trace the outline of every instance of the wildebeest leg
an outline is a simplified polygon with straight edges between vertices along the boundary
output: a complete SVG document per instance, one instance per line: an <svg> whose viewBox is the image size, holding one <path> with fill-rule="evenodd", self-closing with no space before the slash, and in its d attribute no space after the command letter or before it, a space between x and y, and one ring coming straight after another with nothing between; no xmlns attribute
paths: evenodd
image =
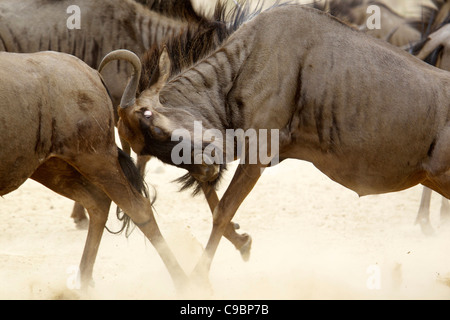
<svg viewBox="0 0 450 320"><path fill-rule="evenodd" d="M250 252L251 248L252 240L251 236L245 233L241 235L235 231L240 227L236 223L230 222L226 228L224 234L225 238L226 238L234 245L236 249L240 251L241 256L244 261L248 261L250 257ZM201 186L211 211L213 213L219 202L217 194L213 187L212 187L206 183L202 183Z"/></svg>
<svg viewBox="0 0 450 320"><path fill-rule="evenodd" d="M81 203L75 202L72 211L71 216L70 216L73 220L77 228L78 229L83 230L87 228L88 226L88 218L85 212L85 211L84 207L80 204Z"/></svg>
<svg viewBox="0 0 450 320"><path fill-rule="evenodd" d="M430 204L432 192L432 190L424 186L423 189L421 201L418 214L417 215L416 221L415 223L420 225L422 232L426 235L431 235L435 232L434 231L430 223L429 214L430 216Z"/></svg>
<svg viewBox="0 0 450 320"><path fill-rule="evenodd" d="M264 166L257 164L240 164L237 169L231 182L225 193L214 210L213 217L213 227L208 242L202 255L192 274L193 277L203 282L208 283L208 275L212 261L221 238L224 234L238 208L243 201L253 188L261 175L261 170Z"/></svg>
<svg viewBox="0 0 450 320"><path fill-rule="evenodd" d="M71 216L77 228L78 229L83 230L88 228L89 223L88 218L86 214L85 209L80 203L76 202L75 201ZM146 163L150 160L150 156L138 156L137 159L137 167L140 173L144 178L145 175L145 171ZM128 146L128 151L130 151L130 149ZM121 146L124 146L123 142Z"/></svg>
<svg viewBox="0 0 450 320"><path fill-rule="evenodd" d="M39 167L31 177L33 179L39 182L59 194L76 201L82 206L86 207L90 216L88 232L84 249L80 264L80 284L82 289L86 289L92 282L93 269L98 250L103 232L107 219L111 202L108 196L100 189L89 181L71 166L65 162L56 158L52 158Z"/></svg>
<svg viewBox="0 0 450 320"><path fill-rule="evenodd" d="M109 197L113 201L123 210L140 229L150 241L157 251L164 263L177 289L183 289L187 283L187 277L170 249L162 235L154 217L150 201L136 190L130 183L120 166L116 150L115 157L104 157L108 153L86 154L80 154L70 161L73 166L88 179L104 191Z"/></svg>
<svg viewBox="0 0 450 320"><path fill-rule="evenodd" d="M146 156L138 155L137 157L137 161L136 165L142 177L146 176L145 175L145 170L147 162L150 160L151 156Z"/></svg>

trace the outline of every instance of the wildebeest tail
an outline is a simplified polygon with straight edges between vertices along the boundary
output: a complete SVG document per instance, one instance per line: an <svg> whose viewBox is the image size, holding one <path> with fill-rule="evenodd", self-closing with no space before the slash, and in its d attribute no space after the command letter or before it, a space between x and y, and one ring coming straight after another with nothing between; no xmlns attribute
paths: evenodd
<svg viewBox="0 0 450 320"><path fill-rule="evenodd" d="M143 177L130 156L118 147L118 160L121 168L123 172L127 179L134 188L145 197L148 198L149 196L148 189ZM115 234L121 234L125 229L127 238L135 228L131 226L132 222L129 216L118 207L117 208L116 215L119 220L122 221L122 228L118 231L112 231L107 228L108 232ZM152 202L154 202L154 198Z"/></svg>

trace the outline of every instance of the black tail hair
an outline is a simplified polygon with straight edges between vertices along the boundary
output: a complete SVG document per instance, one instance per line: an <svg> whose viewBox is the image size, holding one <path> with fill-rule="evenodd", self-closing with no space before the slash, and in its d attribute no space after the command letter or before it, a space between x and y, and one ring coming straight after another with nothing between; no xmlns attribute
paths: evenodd
<svg viewBox="0 0 450 320"><path fill-rule="evenodd" d="M141 194L148 199L149 197L148 189L143 177L139 171L131 157L117 146L118 152L118 160L121 168L124 174L132 186ZM132 228L131 226L132 222L129 216L118 207L117 206L116 214L118 219L122 222L122 228L118 231L112 231L106 227L107 231L113 234L121 234L125 230L126 237L128 237L134 229L134 224ZM156 198L156 194L151 201L152 205Z"/></svg>

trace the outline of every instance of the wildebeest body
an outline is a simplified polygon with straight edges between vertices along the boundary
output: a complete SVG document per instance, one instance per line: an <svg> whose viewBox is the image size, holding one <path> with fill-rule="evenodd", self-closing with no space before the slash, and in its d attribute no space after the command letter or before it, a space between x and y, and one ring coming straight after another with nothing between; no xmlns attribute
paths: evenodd
<svg viewBox="0 0 450 320"><path fill-rule="evenodd" d="M167 36L175 34L187 26L187 21L180 18L173 18L148 9L159 3L154 3L146 7L133 0L103 0L99 1L85 0L62 0L58 1L44 0L1 0L0 5L0 51L27 53L50 50L72 54L82 60L93 68L97 68L102 57L107 53L118 48L126 48L135 52L142 53L154 44L159 42ZM104 78L110 92L114 108L118 104L126 82L128 71L128 66L118 62L103 71ZM79 227L83 227L87 219L82 207L75 205L72 216ZM129 152L129 146L122 144L125 151ZM171 3L166 9L171 9ZM78 8L79 12L71 10ZM75 21L79 25L73 25Z"/></svg>
<svg viewBox="0 0 450 320"><path fill-rule="evenodd" d="M417 182L424 178L422 166L432 153L439 132L448 123L448 109L450 101L449 77L446 73L426 65L410 55L383 42L368 37L323 14L304 8L297 10L289 8L261 14L257 23L250 22L230 38L226 45L206 59L169 82L160 92L161 100L178 109L188 104L204 125L213 128L229 127L246 129L253 128L283 129L288 127L294 141L279 157L283 158L294 157L310 161L333 179L362 195L400 190L411 186L411 176ZM199 70L212 84L213 90L204 90L203 81L197 81ZM204 119L212 112L201 112L195 103L215 110L214 116ZM223 72L225 79L215 76L219 71ZM156 110L165 115L167 107ZM213 105L221 100L225 107ZM278 28L272 28L275 20Z"/></svg>
<svg viewBox="0 0 450 320"><path fill-rule="evenodd" d="M201 121L204 129L218 129L224 137L226 129L280 129L280 159L293 158L310 161L330 178L362 195L399 191L421 183L450 198L450 178L444 174L450 167L450 118L450 74L431 66L386 42L370 37L319 11L298 5L284 5L262 13L232 34L224 44L209 55L168 80L161 89L150 88L142 92L137 100L127 89L120 111L119 132L127 135L135 151L143 150L142 127L146 128L157 139L170 143L171 133L180 127L193 134L194 121ZM213 229L204 253L193 274L203 276L207 273L223 232L242 202L252 189L266 164L254 163L241 163L213 214L214 220ZM160 70L167 70L165 59L162 54L160 61Z"/></svg>
<svg viewBox="0 0 450 320"><path fill-rule="evenodd" d="M143 179L129 156L118 150L114 138L114 121L112 103L99 73L74 56L56 52L43 52L31 54L0 53L0 197L16 189L28 178L34 179L56 192L80 203L87 208L90 217L88 234L80 266L80 277L82 288L87 287L91 280L94 263L103 231L108 217L109 209L112 199L135 222L160 253L177 286L184 282L184 274L166 244L156 224L149 199L145 197Z"/></svg>
<svg viewBox="0 0 450 320"><path fill-rule="evenodd" d="M1 104L0 115L2 138L0 142L1 158L0 179L0 194L5 194L15 189L18 185L9 185L11 181L17 181L9 177L20 173L24 182L37 167L54 154L62 154L66 146L75 143L81 153L91 148L98 148L103 145L108 147L115 138L111 135L114 124L112 120L112 110L103 102L104 108L92 108L92 105L99 105L101 101L109 101L105 90L98 87L98 76L95 71L82 64L69 64L73 68L61 67L61 62L74 59L67 55L43 53L28 56L19 67L13 60L21 55L0 53L0 96ZM103 130L110 140L102 141L96 133L98 129ZM78 81L86 81L86 73L91 75L92 82L79 85ZM44 55L49 56L45 63L38 57ZM111 120L105 128L104 120ZM105 92L104 96L98 96L98 92ZM8 97L14 96L16 101L11 101ZM16 154L18 158L10 158L11 154ZM19 114L15 117L11 117L12 114ZM91 85L91 90L87 91Z"/></svg>

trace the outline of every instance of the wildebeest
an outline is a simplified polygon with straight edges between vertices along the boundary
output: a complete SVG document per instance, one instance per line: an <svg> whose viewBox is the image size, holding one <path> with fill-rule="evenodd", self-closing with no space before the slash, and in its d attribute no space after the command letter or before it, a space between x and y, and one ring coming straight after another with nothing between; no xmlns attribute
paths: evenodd
<svg viewBox="0 0 450 320"><path fill-rule="evenodd" d="M228 16L226 13L226 8L223 2L218 2L215 8L214 15L211 20L205 20L200 24L192 24L176 37L170 37L160 44L156 44L145 53L142 59L143 71L143 75L139 77L139 85L140 91L144 91L149 87L156 88L164 83L163 79L158 78L162 71L159 67L158 61L165 48L169 51L171 56L176 58L170 66L168 72L172 75L179 72L184 68L194 62L220 44L246 19L246 15L247 7L236 7ZM235 231L240 226L234 223L230 223L226 231L225 236L239 251L242 257L245 261L249 259L252 240L249 234L239 234ZM195 194L203 191L211 211L213 212L219 201L214 185L207 182L196 184ZM205 171L215 174L216 170L210 171L212 167L206 166L195 166L190 168L190 173L178 180L186 183L182 189L187 189L195 181L192 177L205 175ZM116 51L111 54L108 54L102 62L99 68L99 71L110 62L122 57L119 56L124 52L125 56L124 59L127 59L127 52L121 51ZM148 148L166 148L164 144L158 144L148 143ZM129 138L123 131L120 135L128 141L134 143L133 138ZM146 155L154 153L137 151L137 155ZM171 163L169 159L165 159L165 163Z"/></svg>
<svg viewBox="0 0 450 320"><path fill-rule="evenodd" d="M97 68L103 56L114 49L123 48L142 54L154 44L162 41L165 37L177 34L187 26L188 21L201 20L205 18L195 14L189 0L183 0L171 1L170 6L160 1L153 1L144 6L133 0L104 0L100 1L82 0L63 0L59 1L39 0L26 0L22 1L4 0L0 2L0 51L27 53L48 50L68 53L76 56L93 68ZM130 69L126 64L114 63L103 70L105 81L110 91L114 107L117 107L126 84ZM85 227L87 219L83 207L76 203L71 216L78 227ZM67 22L75 12L68 11L69 6L78 6L81 14L79 18L80 29L68 29ZM129 154L129 147L122 143L124 150Z"/></svg>
<svg viewBox="0 0 450 320"><path fill-rule="evenodd" d="M126 136L135 152L146 154L150 153L166 162L171 158L173 149L179 148L179 140L172 141L173 133L181 129L193 137L195 124L201 121L204 134L210 129L225 136L227 129L255 130L266 129L279 133L279 160L294 158L309 161L334 181L356 192L361 196L399 191L421 183L446 197L450 197L450 180L446 173L450 166L450 152L448 147L450 136L450 74L427 64L397 47L359 32L331 16L320 11L300 5L285 4L261 13L238 29L221 45L204 58L169 78L170 60L165 54L161 54L158 85L147 89L136 99L135 95L139 74L139 59L131 53L129 58L136 69L124 93L119 111L119 132ZM203 279L207 275L220 239L238 208L256 183L267 164L250 162L248 148L245 148L245 161L240 163L229 185L214 211L212 231L204 252L193 273ZM208 165L204 157L204 162L196 166L211 166L203 177L196 176L199 181L214 181L223 165L214 162ZM222 159L228 159L228 149L221 145L221 150L214 148L215 154L224 153ZM214 139L210 135L202 141L204 153ZM178 164L194 172L194 165ZM199 147L196 143L192 143L192 151Z"/></svg>
<svg viewBox="0 0 450 320"><path fill-rule="evenodd" d="M84 250L80 265L80 276L82 288L87 287L92 277L94 263L112 200L131 218L155 247L166 265L176 285L181 286L185 279L185 275L163 238L155 221L149 199L142 194L145 190L143 180L130 157L118 149L115 142L113 109L110 98L99 73L72 55L54 52L44 52L29 54L23 54L0 52L0 197L16 189L29 178L33 179L62 195L78 202L86 207L90 216L88 233Z"/></svg>

